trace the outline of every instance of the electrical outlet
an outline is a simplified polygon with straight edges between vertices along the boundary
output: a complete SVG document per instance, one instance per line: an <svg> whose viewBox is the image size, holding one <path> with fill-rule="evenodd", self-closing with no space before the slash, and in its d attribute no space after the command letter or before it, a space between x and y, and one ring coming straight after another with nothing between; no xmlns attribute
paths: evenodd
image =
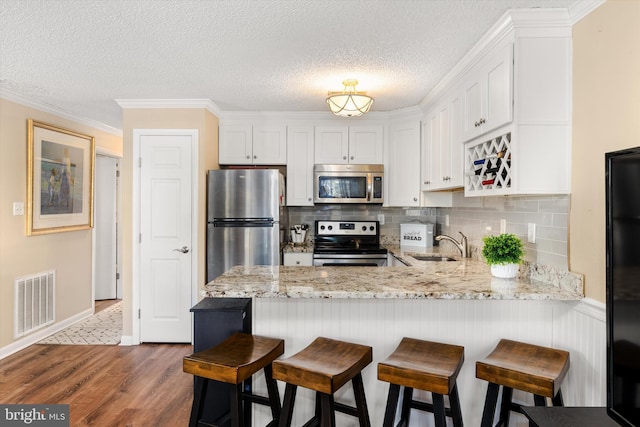
<svg viewBox="0 0 640 427"><path fill-rule="evenodd" d="M502 234L506 233L506 219L501 219L500 222L500 233Z"/></svg>
<svg viewBox="0 0 640 427"><path fill-rule="evenodd" d="M22 202L13 202L13 215L15 216L19 216L24 215L24 203Z"/></svg>
<svg viewBox="0 0 640 427"><path fill-rule="evenodd" d="M528 231L527 238L529 243L535 243L536 235L536 224L534 223L528 223Z"/></svg>
<svg viewBox="0 0 640 427"><path fill-rule="evenodd" d="M378 221L380 225L384 225L385 223L385 215L383 214L378 214Z"/></svg>
<svg viewBox="0 0 640 427"><path fill-rule="evenodd" d="M450 226L450 220L449 215L445 215L445 226L448 227Z"/></svg>

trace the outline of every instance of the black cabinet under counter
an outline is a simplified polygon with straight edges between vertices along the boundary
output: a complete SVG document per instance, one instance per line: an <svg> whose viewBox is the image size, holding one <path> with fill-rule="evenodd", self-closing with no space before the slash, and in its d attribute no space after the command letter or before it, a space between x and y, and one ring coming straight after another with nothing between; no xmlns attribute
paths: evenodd
<svg viewBox="0 0 640 427"><path fill-rule="evenodd" d="M204 298L189 310L193 312L194 330L194 352L200 352L217 345L236 332L252 333L252 298ZM210 382L206 394L206 398L202 420L211 423L230 411L230 399L229 384Z"/></svg>

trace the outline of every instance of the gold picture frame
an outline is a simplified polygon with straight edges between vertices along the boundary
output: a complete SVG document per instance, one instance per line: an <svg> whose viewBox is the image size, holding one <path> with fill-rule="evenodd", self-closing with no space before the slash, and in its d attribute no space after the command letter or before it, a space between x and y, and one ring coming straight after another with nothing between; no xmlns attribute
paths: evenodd
<svg viewBox="0 0 640 427"><path fill-rule="evenodd" d="M93 214L95 141L94 137L33 120L28 118L28 156L27 179L27 221L26 232L28 236L88 229L93 228Z"/></svg>

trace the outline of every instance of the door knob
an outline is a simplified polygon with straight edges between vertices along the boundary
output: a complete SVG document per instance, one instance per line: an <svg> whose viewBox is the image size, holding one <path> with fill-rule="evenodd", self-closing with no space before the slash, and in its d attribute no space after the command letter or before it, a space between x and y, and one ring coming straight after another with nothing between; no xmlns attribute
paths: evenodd
<svg viewBox="0 0 640 427"><path fill-rule="evenodd" d="M189 252L189 248L185 246L181 247L183 248L177 248L172 250L175 251L180 252L185 254Z"/></svg>

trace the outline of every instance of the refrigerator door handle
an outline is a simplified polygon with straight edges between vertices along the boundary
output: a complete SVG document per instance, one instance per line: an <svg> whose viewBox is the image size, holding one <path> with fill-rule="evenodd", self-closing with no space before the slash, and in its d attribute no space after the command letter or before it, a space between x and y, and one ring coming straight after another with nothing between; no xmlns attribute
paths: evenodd
<svg viewBox="0 0 640 427"><path fill-rule="evenodd" d="M228 228L235 227L273 227L276 221L270 220L248 220L246 221L213 221L213 227L230 227Z"/></svg>

